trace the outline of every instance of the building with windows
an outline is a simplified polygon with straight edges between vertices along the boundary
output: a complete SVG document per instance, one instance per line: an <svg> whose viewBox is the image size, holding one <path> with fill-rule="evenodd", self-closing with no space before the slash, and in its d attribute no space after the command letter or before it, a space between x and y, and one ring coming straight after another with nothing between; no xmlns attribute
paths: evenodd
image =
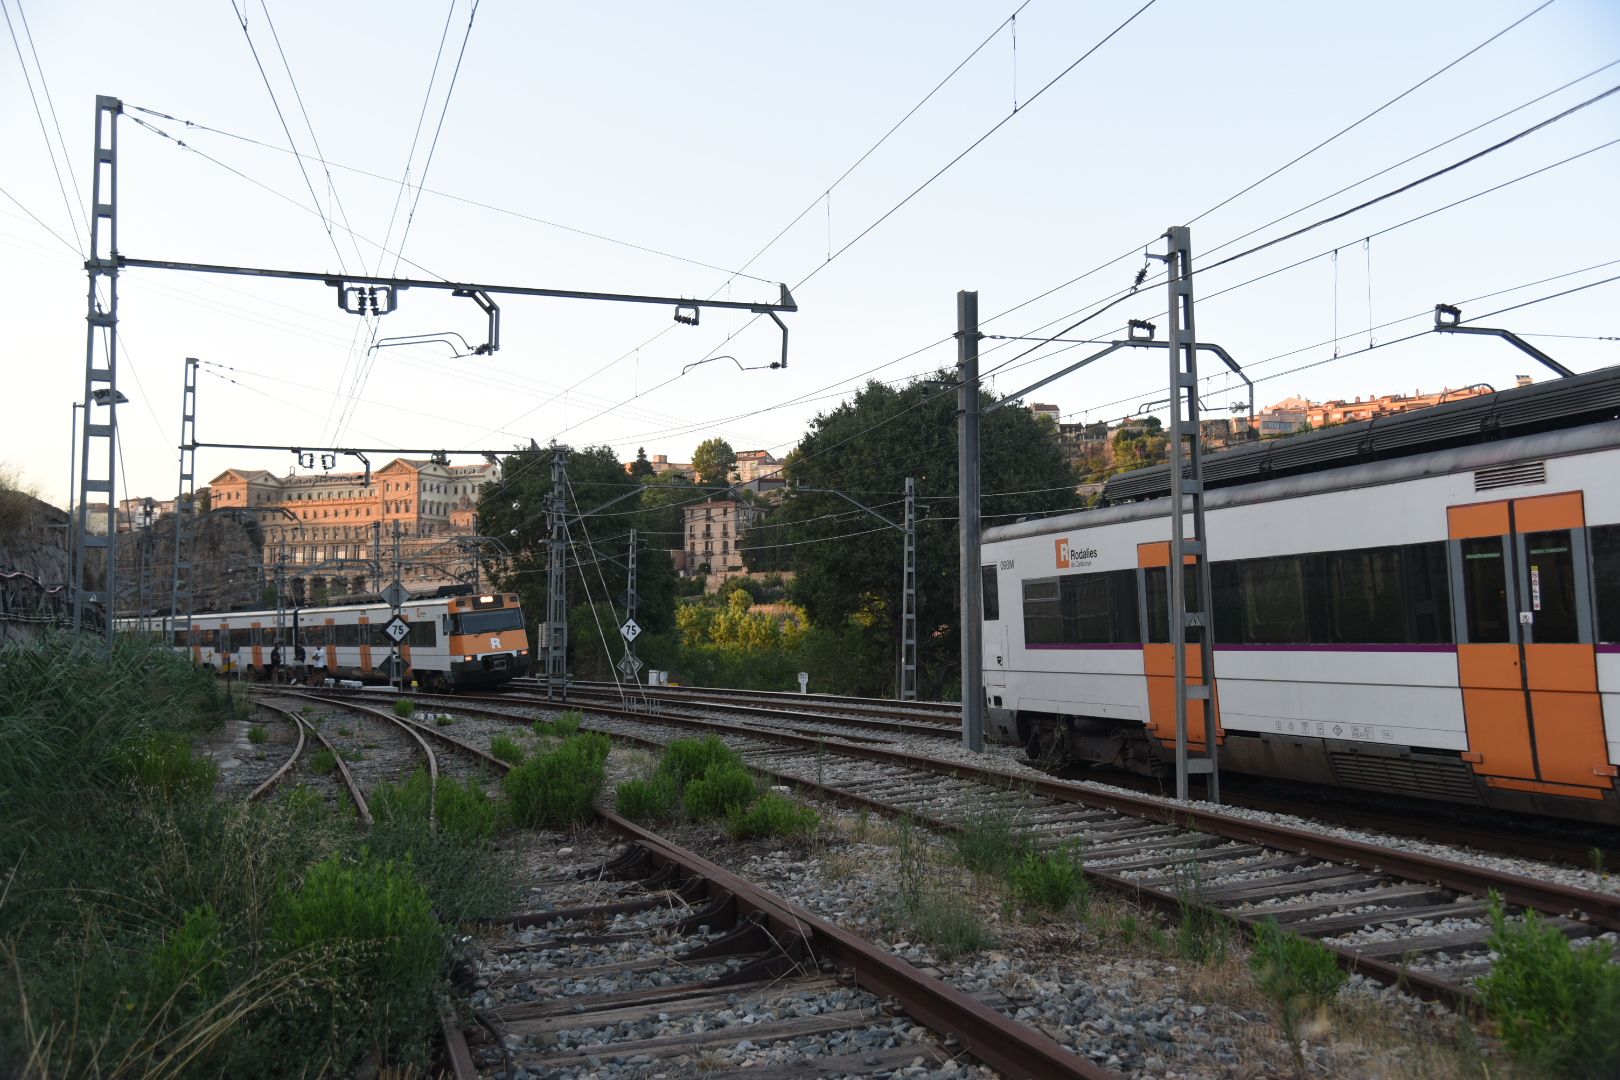
<svg viewBox="0 0 1620 1080"><path fill-rule="evenodd" d="M737 481L746 484L755 482L763 478L777 478L783 464L766 450L750 450L736 452L736 462L731 474Z"/></svg>
<svg viewBox="0 0 1620 1080"><path fill-rule="evenodd" d="M1338 424L1356 422L1435 406L1447 402L1496 392L1489 384L1475 384L1428 393L1415 389L1412 395L1394 394L1359 396L1352 400L1338 399L1316 402L1297 397L1289 398L1260 410L1255 417L1255 427L1261 438L1290 434L1308 428L1315 429ZM1520 375L1516 381L1519 386L1527 385L1533 380Z"/></svg>
<svg viewBox="0 0 1620 1080"><path fill-rule="evenodd" d="M437 461L397 458L367 476L358 472L290 474L281 478L263 470L228 469L210 483L212 509L237 508L254 512L262 529L266 565L284 561L295 592L312 597L377 590L392 578L396 526L400 540L401 578L412 591L427 591L441 586L474 581L477 575L476 506L480 489L500 475L496 464L448 465Z"/></svg>
<svg viewBox="0 0 1620 1080"><path fill-rule="evenodd" d="M690 576L706 575L710 587L716 587L729 578L748 573L739 543L749 527L766 511L762 508L736 499L721 497L686 506L684 512L685 542L685 573Z"/></svg>

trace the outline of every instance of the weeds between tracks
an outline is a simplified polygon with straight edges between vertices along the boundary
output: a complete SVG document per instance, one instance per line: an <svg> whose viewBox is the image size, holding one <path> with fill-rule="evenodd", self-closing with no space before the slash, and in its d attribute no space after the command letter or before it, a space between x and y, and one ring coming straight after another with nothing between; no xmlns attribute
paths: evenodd
<svg viewBox="0 0 1620 1080"><path fill-rule="evenodd" d="M482 804L461 785L441 784L437 833L425 827L409 780L377 826L363 835L308 788L293 788L268 806L213 800L214 767L190 755L191 737L238 714L209 676L163 648L126 639L104 656L97 645L60 637L33 648L0 650L0 968L0 1073L27 1078L74 1076L352 1075L368 1055L401 1067L426 1064L450 923L505 914L512 904L504 865L486 841L493 828Z"/></svg>

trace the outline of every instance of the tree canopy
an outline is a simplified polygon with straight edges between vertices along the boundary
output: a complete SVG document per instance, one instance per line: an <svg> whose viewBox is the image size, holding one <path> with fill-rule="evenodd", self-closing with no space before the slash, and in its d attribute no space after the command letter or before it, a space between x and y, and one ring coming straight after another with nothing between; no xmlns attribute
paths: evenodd
<svg viewBox="0 0 1620 1080"><path fill-rule="evenodd" d="M701 442L693 453L693 467L702 482L710 484L727 484L736 461L736 454L728 442L722 438L714 437Z"/></svg>
<svg viewBox="0 0 1620 1080"><path fill-rule="evenodd" d="M679 524L673 526L678 538L669 537L669 501L647 500L651 492L635 490L643 481L626 474L612 447L600 446L571 451L566 466L568 515L587 515L569 526L568 607L611 603L620 621L624 616L629 530L638 531L637 590L637 620L648 632L668 631L674 627L675 569L666 549L678 545ZM494 576L499 586L518 592L532 631L545 617L550 533L546 505L552 489L551 464L555 447L533 452L504 456L500 480L484 487L479 500L479 520L511 553L510 564Z"/></svg>
<svg viewBox="0 0 1620 1080"><path fill-rule="evenodd" d="M873 381L834 410L817 416L786 467L792 485L841 490L896 525L902 521L906 476L915 477L920 519L917 529L919 664L919 691L936 698L955 685L958 672L958 568L956 407L954 390L938 391L919 381L899 389ZM884 625L890 650L898 652L903 542L901 531L833 494L791 493L782 506L750 529L743 543L750 568L791 570L796 574L791 594L816 626L839 627L854 618ZM1006 408L984 416L981 422L981 479L983 516L986 527L1028 515L1080 507L1075 476L1052 435L1024 408ZM939 378L953 382L953 373L941 372ZM981 406L994 398L981 393Z"/></svg>

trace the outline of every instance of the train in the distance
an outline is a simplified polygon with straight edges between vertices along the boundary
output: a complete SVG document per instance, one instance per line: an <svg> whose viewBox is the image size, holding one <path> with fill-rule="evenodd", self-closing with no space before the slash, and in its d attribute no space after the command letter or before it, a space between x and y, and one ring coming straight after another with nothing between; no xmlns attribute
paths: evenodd
<svg viewBox="0 0 1620 1080"><path fill-rule="evenodd" d="M273 650L279 642L282 668L289 673L387 683L393 644L385 629L394 611L379 601L324 607L287 608L282 612L279 631L276 610L201 613L191 616L189 636L183 618L177 622L168 615L151 621L154 631L175 648L220 671L269 676ZM408 628L399 645L404 678L430 691L498 685L529 672L531 657L524 616L516 594L496 592L405 601L399 611ZM139 632L135 620L120 620L121 632Z"/></svg>
<svg viewBox="0 0 1620 1080"><path fill-rule="evenodd" d="M1216 683L1215 736L1222 770L1620 825L1620 377L1615 367L1412 412L1244 446L1204 457ZM1117 475L1105 487L1100 508L988 529L983 536L985 694L990 737L1026 746L1032 756L1114 764L1153 775L1174 767L1174 653L1167 627L1168 466ZM1194 750L1205 749L1203 702L1188 703Z"/></svg>

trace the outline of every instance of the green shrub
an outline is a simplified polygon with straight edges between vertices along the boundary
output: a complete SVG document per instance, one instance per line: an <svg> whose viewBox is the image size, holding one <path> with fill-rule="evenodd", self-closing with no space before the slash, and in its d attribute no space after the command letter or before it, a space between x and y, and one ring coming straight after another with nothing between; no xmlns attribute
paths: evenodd
<svg viewBox="0 0 1620 1080"><path fill-rule="evenodd" d="M674 817L678 796L674 779L669 774L656 774L648 778L627 780L618 785L615 796L616 808L621 815L632 820L641 821L667 821Z"/></svg>
<svg viewBox="0 0 1620 1080"><path fill-rule="evenodd" d="M687 813L694 821L724 817L734 808L744 808L756 795L756 783L754 778L743 766L731 764L712 765L702 776L690 781L685 787L684 804Z"/></svg>
<svg viewBox="0 0 1620 1080"><path fill-rule="evenodd" d="M309 767L312 772L321 775L331 774L337 767L337 757L331 750L323 749L310 756Z"/></svg>
<svg viewBox="0 0 1620 1080"><path fill-rule="evenodd" d="M416 881L411 864L382 860L363 850L358 860L332 857L312 866L298 889L284 891L277 906L274 946L280 955L309 954L325 957L326 975L335 980L354 980L368 989L366 994L336 995L323 1004L338 1032L363 1031L363 1036L375 1046L410 1045L434 1022L434 993L442 957L443 933L425 889Z"/></svg>
<svg viewBox="0 0 1620 1080"><path fill-rule="evenodd" d="M929 944L942 959L947 961L986 948L994 941L984 928L973 901L960 891L931 882L922 892L907 913L907 921L911 934L917 939Z"/></svg>
<svg viewBox="0 0 1620 1080"><path fill-rule="evenodd" d="M217 766L210 760L193 756L188 738L176 732L153 732L126 744L122 754L123 762L130 778L139 786L159 794L165 798L208 795L212 792L218 772Z"/></svg>
<svg viewBox="0 0 1620 1080"><path fill-rule="evenodd" d="M1536 912L1527 912L1521 921L1509 924L1500 895L1491 895L1491 949L1499 955L1495 965L1475 986L1509 1053L1535 1075L1588 1078L1611 1077L1620 1073L1620 967L1613 963L1613 946L1602 941L1575 948L1558 928L1547 925Z"/></svg>
<svg viewBox="0 0 1620 1080"><path fill-rule="evenodd" d="M459 719L449 714L441 713L436 715L434 719L437 726L444 727L455 723Z"/></svg>
<svg viewBox="0 0 1620 1080"><path fill-rule="evenodd" d="M483 786L475 779L470 777L462 781L441 777L435 800L436 819L441 832L465 842L486 841L493 837L498 826L499 816L497 804L491 801Z"/></svg>
<svg viewBox="0 0 1620 1080"><path fill-rule="evenodd" d="M1015 895L1024 906L1054 911L1062 911L1089 899L1089 884L1078 862L1068 852L1043 855L1028 851L1021 859L1011 865L1009 872L1009 883Z"/></svg>
<svg viewBox="0 0 1620 1080"><path fill-rule="evenodd" d="M396 716L407 719L413 716L416 710L416 703L411 698L402 698L397 700L393 704L393 711Z"/></svg>
<svg viewBox="0 0 1620 1080"><path fill-rule="evenodd" d="M610 746L607 736L596 733L571 736L555 751L536 754L509 771L503 779L503 787L508 797L514 822L524 826L566 825L585 821L591 813L591 802L600 790L605 778L603 766Z"/></svg>
<svg viewBox="0 0 1620 1080"><path fill-rule="evenodd" d="M226 975L225 954L220 918L211 905L203 904L189 910L177 932L154 947L149 955L154 994L158 1000L182 1003L189 999L214 1000L223 988Z"/></svg>
<svg viewBox="0 0 1620 1080"><path fill-rule="evenodd" d="M744 767L739 754L729 748L719 736L711 734L698 739L679 739L667 744L658 771L673 776L678 789L684 792L688 784L704 775L715 766Z"/></svg>
<svg viewBox="0 0 1620 1080"><path fill-rule="evenodd" d="M248 736L249 742L255 745L265 744L269 738L269 733L267 728L261 724L253 724L248 731Z"/></svg>
<svg viewBox="0 0 1620 1080"><path fill-rule="evenodd" d="M820 820L819 814L813 809L773 792L766 792L750 807L734 806L727 812L728 832L736 839L765 838L806 839L813 837Z"/></svg>
<svg viewBox="0 0 1620 1080"><path fill-rule="evenodd" d="M490 747L490 753L495 757L512 765L520 765L525 757L524 749L511 737L503 733L493 736Z"/></svg>
<svg viewBox="0 0 1620 1080"><path fill-rule="evenodd" d="M552 721L553 733L565 736L573 735L577 733L583 720L583 714L577 710L568 710L555 717Z"/></svg>
<svg viewBox="0 0 1620 1080"><path fill-rule="evenodd" d="M1267 919L1254 926L1254 947L1249 963L1257 987L1277 1004L1284 1037L1293 1055L1296 1075L1304 1075L1301 1022L1306 1014L1318 1010L1337 993L1348 976L1338 967L1335 955L1320 943L1280 929L1274 920Z"/></svg>

